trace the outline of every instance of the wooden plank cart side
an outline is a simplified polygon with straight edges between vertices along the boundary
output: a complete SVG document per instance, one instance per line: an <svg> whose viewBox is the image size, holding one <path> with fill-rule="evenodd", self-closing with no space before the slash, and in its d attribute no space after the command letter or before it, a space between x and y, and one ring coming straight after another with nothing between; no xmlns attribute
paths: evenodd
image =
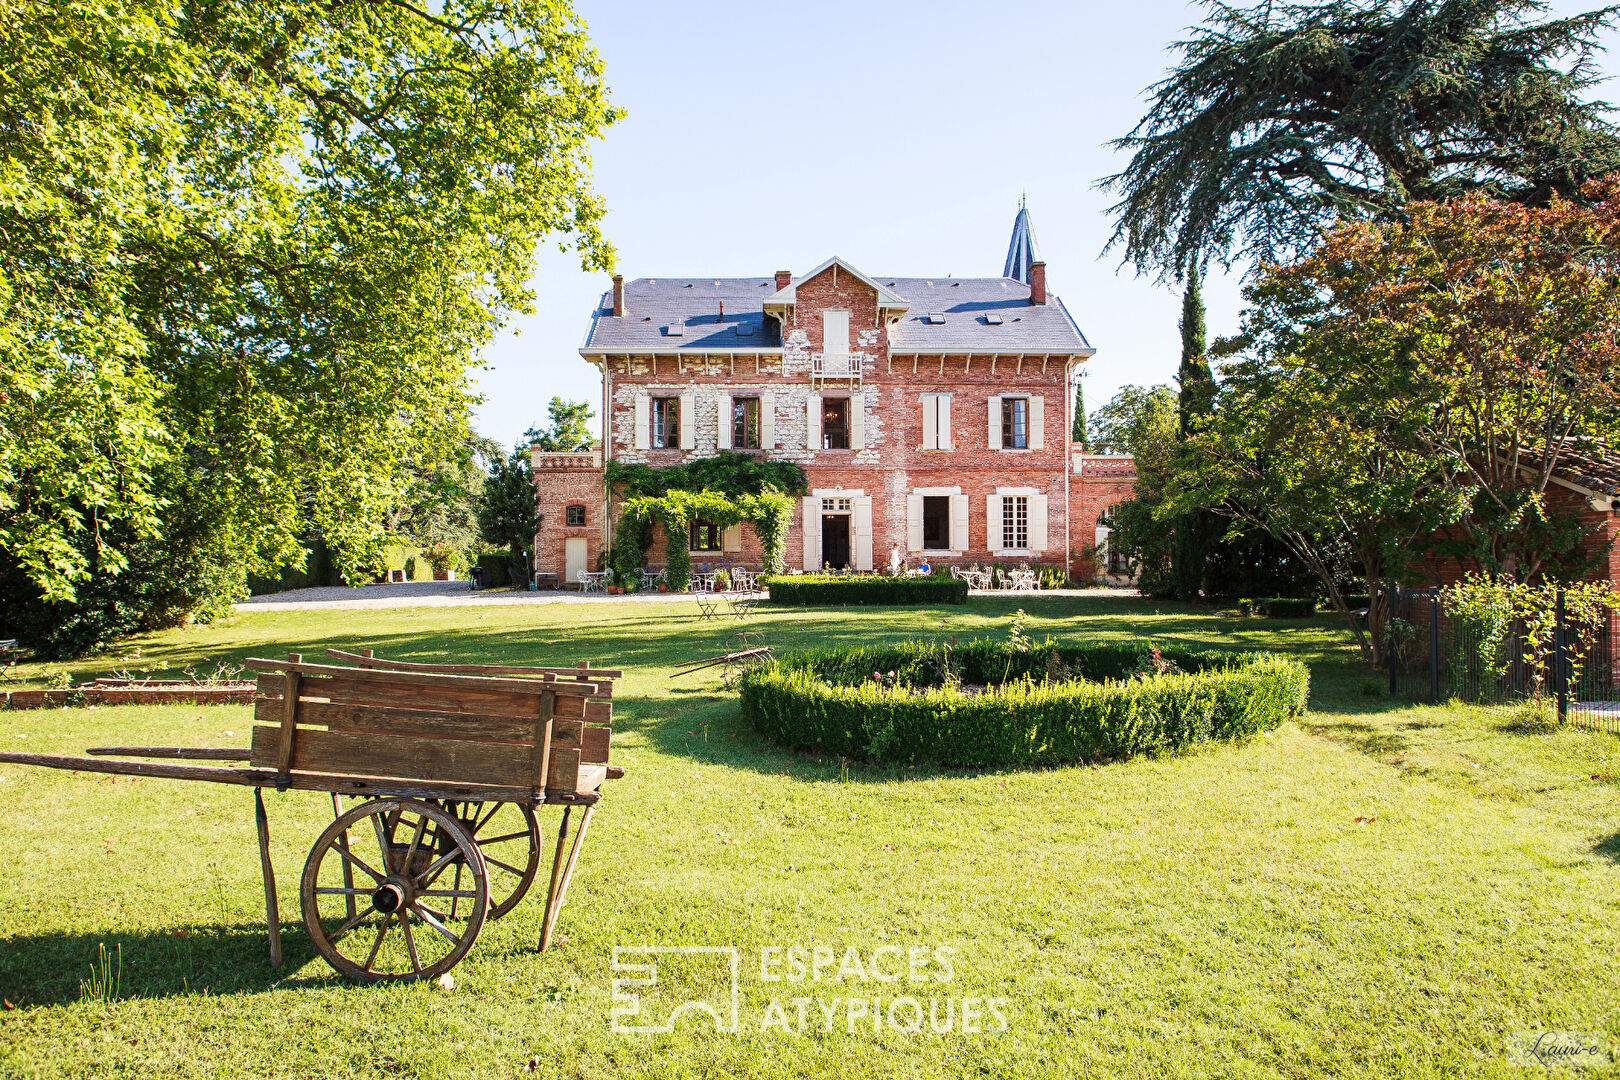
<svg viewBox="0 0 1620 1080"><path fill-rule="evenodd" d="M564 806L541 937L541 949L548 949L604 780L623 771L607 764L611 729L587 720L611 719L611 694L618 671L528 668L485 674L494 665L411 665L359 655L360 668L251 660L261 673L257 718L269 722L254 729L252 765L276 765L279 783L294 783L300 774L343 775L355 792L380 790L361 776L385 777L389 785L426 782L458 785L452 792L436 792L431 801L453 817L479 850L484 873L467 872L491 892L492 915L512 910L533 881L541 853L535 806ZM319 949L322 945L317 900L306 896L305 923ZM305 886L323 853L319 843L306 869ZM582 809L571 845L566 834L576 806ZM501 859L494 848L509 844L522 854ZM450 915L455 915L462 897L450 897ZM343 858L344 874L353 874L349 859ZM499 824L503 815L520 827Z"/></svg>
<svg viewBox="0 0 1620 1080"><path fill-rule="evenodd" d="M605 780L622 778L623 768L609 764L613 693L616 680L623 677L623 670L593 668L588 660L571 667L559 667L501 664L437 664L391 660L379 657L369 648L327 649L328 656L372 669L440 674L488 675L595 683L596 695L582 698L564 695L553 702L554 735L548 742L551 754L565 758L565 767L571 767L574 753L592 780L596 766L605 769ZM542 952L548 949L595 805L586 803L570 850L567 844L572 805L565 802L558 834L541 937ZM531 848L526 864L528 871L509 898L495 908L496 917L511 909L528 889L540 854L536 846ZM510 838L510 833L500 833L497 837ZM541 768L549 772L549 760Z"/></svg>

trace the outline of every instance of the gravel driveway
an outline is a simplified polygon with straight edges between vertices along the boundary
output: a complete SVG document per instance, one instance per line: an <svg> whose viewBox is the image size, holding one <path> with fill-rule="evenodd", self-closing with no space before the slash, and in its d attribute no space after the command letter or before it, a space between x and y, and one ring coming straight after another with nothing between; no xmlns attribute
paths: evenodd
<svg viewBox="0 0 1620 1080"><path fill-rule="evenodd" d="M236 605L238 610L363 609L404 607L545 604L643 603L690 599L688 594L639 593L630 595L584 594L547 590L533 591L472 589L467 581L423 581L415 582L371 584L358 587L314 587L252 597ZM1025 593L974 591L973 596L1015 596L1020 599L1065 596L1073 597L1138 596L1136 589L1051 590Z"/></svg>

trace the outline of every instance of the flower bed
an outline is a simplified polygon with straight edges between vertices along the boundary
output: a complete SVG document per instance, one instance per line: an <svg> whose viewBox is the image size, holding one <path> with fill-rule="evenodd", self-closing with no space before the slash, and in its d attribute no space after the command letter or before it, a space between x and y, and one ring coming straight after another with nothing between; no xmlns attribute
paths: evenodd
<svg viewBox="0 0 1620 1080"><path fill-rule="evenodd" d="M770 578L768 584L771 603L817 606L965 603L968 595L968 583L957 579L930 576L896 577L878 575L850 576L808 574L790 576L778 575Z"/></svg>
<svg viewBox="0 0 1620 1080"><path fill-rule="evenodd" d="M1310 673L1302 663L1276 654L1153 648L1145 643L1062 646L1049 642L1024 646L983 640L956 647L928 641L796 653L747 671L740 682L744 715L757 730L782 743L857 758L973 767L1049 765L1105 760L1178 749L1213 739L1236 740L1270 729L1306 709Z"/></svg>

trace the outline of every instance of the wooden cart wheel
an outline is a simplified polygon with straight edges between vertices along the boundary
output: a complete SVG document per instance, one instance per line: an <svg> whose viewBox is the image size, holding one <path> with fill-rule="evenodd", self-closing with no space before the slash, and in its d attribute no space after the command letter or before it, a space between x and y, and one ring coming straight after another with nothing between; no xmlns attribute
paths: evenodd
<svg viewBox="0 0 1620 1080"><path fill-rule="evenodd" d="M305 929L320 954L341 974L362 981L431 979L448 971L467 953L481 929L489 906L488 878L484 858L472 838L455 816L438 806L412 799L386 798L366 802L342 814L320 836L307 859L302 879L301 900ZM464 904L465 922L450 923L449 905L455 901Z"/></svg>
<svg viewBox="0 0 1620 1080"><path fill-rule="evenodd" d="M532 807L522 803L504 802L449 802L442 804L473 837L485 859L491 908L489 917L499 919L515 908L528 892L538 873L542 852L538 819ZM467 910L465 903L454 897L449 914L455 918Z"/></svg>

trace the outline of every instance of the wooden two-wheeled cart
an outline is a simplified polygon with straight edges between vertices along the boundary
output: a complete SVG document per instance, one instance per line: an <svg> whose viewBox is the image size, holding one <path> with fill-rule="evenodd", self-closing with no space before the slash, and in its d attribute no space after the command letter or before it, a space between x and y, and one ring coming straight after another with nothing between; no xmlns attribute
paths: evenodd
<svg viewBox="0 0 1620 1080"><path fill-rule="evenodd" d="M517 906L537 877L544 848L536 809L547 804L562 807L539 946L547 950L605 780L624 774L608 762L614 670L503 665L432 665L383 660L365 651L327 650L352 666L252 659L246 664L259 672L251 748L100 747L85 757L0 752L2 762L89 771L253 786L272 966L281 965L278 906L262 788L329 792L335 817L311 847L299 885L302 919L316 950L341 974L365 981L437 978L468 953L487 918L499 918ZM247 767L194 763L198 761L248 761ZM345 809L344 797L364 800ZM579 811L570 845L568 827Z"/></svg>

